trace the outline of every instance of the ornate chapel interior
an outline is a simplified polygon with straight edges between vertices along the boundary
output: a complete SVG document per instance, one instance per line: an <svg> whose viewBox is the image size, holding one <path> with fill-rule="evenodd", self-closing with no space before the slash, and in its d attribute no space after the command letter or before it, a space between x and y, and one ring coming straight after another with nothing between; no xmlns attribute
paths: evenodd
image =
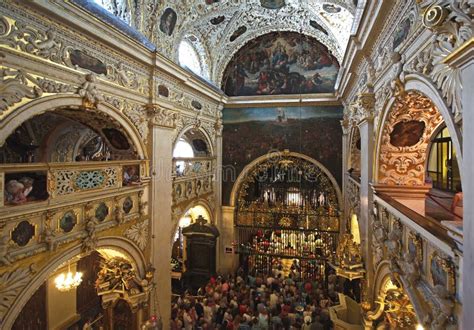
<svg viewBox="0 0 474 330"><path fill-rule="evenodd" d="M215 287L235 303L234 291L246 286L240 282L265 279L271 289L279 279L297 293L317 285L322 297L309 322L324 321L324 329L474 329L474 223L474 129L474 75L473 0L0 0L0 193L0 329L250 329L231 325L246 317L241 310L225 313L225 325L176 320L189 314L186 302L209 304ZM303 303L293 306L291 325L278 327L273 319L251 329L310 329ZM256 322L267 315L262 303L258 306ZM232 282L230 294L223 287Z"/></svg>

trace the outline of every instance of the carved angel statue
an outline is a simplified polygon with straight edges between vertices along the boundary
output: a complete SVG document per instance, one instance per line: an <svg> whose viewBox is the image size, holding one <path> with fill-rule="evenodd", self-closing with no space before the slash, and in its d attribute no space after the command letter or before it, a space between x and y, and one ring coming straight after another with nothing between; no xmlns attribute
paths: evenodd
<svg viewBox="0 0 474 330"><path fill-rule="evenodd" d="M95 221L91 218L86 224L86 228L85 229L87 233L87 237L83 240L83 250L88 251L94 250L97 244L96 229L96 225Z"/></svg>
<svg viewBox="0 0 474 330"><path fill-rule="evenodd" d="M412 287L416 285L420 277L420 270L421 268L418 262L416 255L412 252L406 252L404 255L403 262L402 260L404 274L407 280L409 285Z"/></svg>
<svg viewBox="0 0 474 330"><path fill-rule="evenodd" d="M385 241L385 245L387 248L389 255L393 257L397 257L400 253L400 249L401 245L400 244L401 234L400 229L396 228L393 229L393 230L389 232L387 236L387 240Z"/></svg>
<svg viewBox="0 0 474 330"><path fill-rule="evenodd" d="M97 106L98 103L102 100L102 96L97 89L96 84L96 79L94 75L92 74L87 74L85 77L86 80L81 86L78 90L78 94L84 99L84 104L86 107L90 107Z"/></svg>

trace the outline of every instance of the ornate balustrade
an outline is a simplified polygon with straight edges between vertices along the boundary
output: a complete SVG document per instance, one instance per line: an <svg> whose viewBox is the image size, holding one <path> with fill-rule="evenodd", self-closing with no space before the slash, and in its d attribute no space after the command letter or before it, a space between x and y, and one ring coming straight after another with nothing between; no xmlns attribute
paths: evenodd
<svg viewBox="0 0 474 330"><path fill-rule="evenodd" d="M215 158L209 157L197 157L193 158L173 158L173 167L174 169L172 174L173 180L173 199L175 205L209 194L213 191L213 185L215 166L214 167Z"/></svg>
<svg viewBox="0 0 474 330"><path fill-rule="evenodd" d="M214 158L208 157L195 157L193 158L173 158L173 169L174 167L173 176L175 181L186 180L187 178L200 176L205 175L212 171Z"/></svg>
<svg viewBox="0 0 474 330"><path fill-rule="evenodd" d="M355 213L359 218L360 214L360 178L355 177L348 173L346 173L347 180L346 181L346 185L345 194L348 205L349 211L351 213Z"/></svg>
<svg viewBox="0 0 474 330"><path fill-rule="evenodd" d="M423 321L425 326L435 329L444 329L456 325L457 321L456 303L459 299L459 268L462 255L460 242L454 239L454 233L435 220L420 215L385 194L374 194L372 239L372 252L374 269L379 272L383 265L388 263L390 271L403 285L414 307L419 319Z"/></svg>
<svg viewBox="0 0 474 330"><path fill-rule="evenodd" d="M125 186L134 186L146 183L149 179L146 173L147 169L147 160L130 160L128 161L86 162L64 163L7 164L0 166L0 190L4 197L0 203L0 213L22 211L43 206L56 204L71 200L71 196L85 198L101 195L105 192L114 192Z"/></svg>
<svg viewBox="0 0 474 330"><path fill-rule="evenodd" d="M134 186L129 188L99 196L49 206L47 209L34 209L30 212L14 214L9 213L2 217L0 224L2 229L0 239L0 266L8 265L22 259L47 251L54 251L61 246L75 241L82 245L82 249L86 251L94 249L96 245L98 237L107 233L127 237L136 243L140 248L144 249L147 243L148 221L146 217L146 209L147 203L144 198L144 186Z"/></svg>

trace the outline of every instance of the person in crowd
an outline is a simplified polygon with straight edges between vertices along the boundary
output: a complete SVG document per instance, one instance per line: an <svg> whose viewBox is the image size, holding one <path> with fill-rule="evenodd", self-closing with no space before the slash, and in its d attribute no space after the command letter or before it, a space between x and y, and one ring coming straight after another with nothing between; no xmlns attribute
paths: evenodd
<svg viewBox="0 0 474 330"><path fill-rule="evenodd" d="M178 297L173 305L171 325L171 329L247 330L283 330L304 329L308 330L319 329L331 329L332 325L329 316L329 308L335 304L337 299L334 286L329 290L320 279L304 279L291 273L287 274L280 273L276 276L272 274L265 275L251 269L247 277L241 270L234 276L220 276L214 277L204 286L199 291L200 295L192 296L189 291Z"/></svg>
<svg viewBox="0 0 474 330"><path fill-rule="evenodd" d="M456 193L454 196L451 208L451 210L454 214L455 215L453 220L456 221L462 221L463 219L463 196L462 187L460 183L456 185Z"/></svg>

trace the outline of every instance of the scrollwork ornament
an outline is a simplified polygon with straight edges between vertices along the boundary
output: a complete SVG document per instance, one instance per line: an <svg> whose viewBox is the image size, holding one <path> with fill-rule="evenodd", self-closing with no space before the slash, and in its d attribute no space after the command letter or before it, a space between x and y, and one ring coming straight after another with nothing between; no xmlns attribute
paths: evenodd
<svg viewBox="0 0 474 330"><path fill-rule="evenodd" d="M21 70L17 70L5 68L0 68L0 115L10 107L19 102L24 98L34 99L41 96L43 92L40 87L38 87L36 79L32 76L26 73Z"/></svg>
<svg viewBox="0 0 474 330"><path fill-rule="evenodd" d="M0 320L4 317L20 293L28 284L32 276L36 271L33 265L28 266L30 267L22 268L18 268L14 270L0 274Z"/></svg>
<svg viewBox="0 0 474 330"><path fill-rule="evenodd" d="M448 14L448 10L445 8L439 5L435 5L437 4L431 6L424 12L422 21L425 26L426 27L430 29L441 26L444 22Z"/></svg>
<svg viewBox="0 0 474 330"><path fill-rule="evenodd" d="M421 1L420 6L423 10L423 25L434 32L434 41L430 49L433 56L432 63L433 67L430 73L430 77L441 91L449 106L451 106L455 116L462 115L462 110L461 95L462 85L460 69L451 67L445 60L452 52L463 44L472 37L474 4L471 0L436 0L432 1Z"/></svg>
<svg viewBox="0 0 474 330"><path fill-rule="evenodd" d="M176 126L176 120L179 118L178 113L172 110L167 109L155 106L153 106L148 108L149 114L150 114L152 119L151 122L153 125L170 128L175 128Z"/></svg>

